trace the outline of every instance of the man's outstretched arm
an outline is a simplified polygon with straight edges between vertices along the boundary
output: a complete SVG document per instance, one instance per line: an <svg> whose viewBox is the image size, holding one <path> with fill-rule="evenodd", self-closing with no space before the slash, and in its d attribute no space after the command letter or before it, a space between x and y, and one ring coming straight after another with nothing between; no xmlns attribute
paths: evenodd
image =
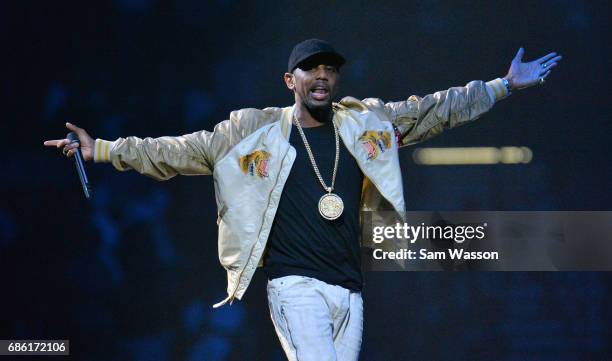
<svg viewBox="0 0 612 361"><path fill-rule="evenodd" d="M222 141L223 131L214 132L201 131L176 137L144 138L132 137L120 138L112 142L100 139L93 139L85 130L67 122L66 127L77 134L80 144L76 143L71 144L68 139L46 140L44 146L63 148L64 154L71 158L74 154L75 148L80 147L85 161L92 160L96 162L111 162L116 169L123 171L133 169L140 173L158 180L166 180L178 174L187 175L207 175L212 173L214 153L210 152L212 143ZM224 128L227 124L221 123L215 128Z"/></svg>
<svg viewBox="0 0 612 361"><path fill-rule="evenodd" d="M530 62L521 62L525 50L521 47L512 61L507 75L503 78L499 78L488 82L478 81L473 81L462 87L454 87L422 97L413 95L405 101L385 103L383 107L400 133L400 146L405 146L429 139L446 129L455 127L476 119L489 110L496 102L508 96L511 91L527 88L539 84L543 84L551 72L561 59L556 53L552 53Z"/></svg>
<svg viewBox="0 0 612 361"><path fill-rule="evenodd" d="M212 174L216 162L222 158L231 148L262 125L276 120L278 111L274 108L268 108L261 110L248 108L231 112L229 119L216 124L212 131L203 130L180 136L167 136L156 138L140 138L132 136L111 141L100 139L92 139L85 130L67 122L66 127L77 134L84 159L99 162L111 162L116 169L123 171L133 169L140 173L158 180L166 180L178 174L185 175L208 175ZM63 148L65 155L72 157L78 144L70 144L69 139L45 140L44 146Z"/></svg>

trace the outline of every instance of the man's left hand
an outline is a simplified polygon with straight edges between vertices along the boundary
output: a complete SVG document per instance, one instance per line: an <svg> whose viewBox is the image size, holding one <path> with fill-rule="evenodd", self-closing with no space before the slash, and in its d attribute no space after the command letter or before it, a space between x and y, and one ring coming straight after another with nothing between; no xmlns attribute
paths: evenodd
<svg viewBox="0 0 612 361"><path fill-rule="evenodd" d="M525 50L521 47L512 61L508 73L505 77L509 84L512 90L522 89L536 85L542 85L545 81L546 77L551 73L551 69L555 67L562 58L561 56L554 52L546 55L536 60L529 62L522 62L522 58Z"/></svg>

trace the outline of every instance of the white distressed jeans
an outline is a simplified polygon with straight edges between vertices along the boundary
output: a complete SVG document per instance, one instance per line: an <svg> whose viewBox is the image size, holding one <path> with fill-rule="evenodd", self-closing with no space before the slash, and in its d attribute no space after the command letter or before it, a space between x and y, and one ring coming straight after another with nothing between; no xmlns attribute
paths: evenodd
<svg viewBox="0 0 612 361"><path fill-rule="evenodd" d="M340 286L331 285L313 278L302 276L287 276L268 281L267 292L271 316L276 332L289 361L357 361L362 341L363 321L363 304L360 292L354 292Z"/></svg>

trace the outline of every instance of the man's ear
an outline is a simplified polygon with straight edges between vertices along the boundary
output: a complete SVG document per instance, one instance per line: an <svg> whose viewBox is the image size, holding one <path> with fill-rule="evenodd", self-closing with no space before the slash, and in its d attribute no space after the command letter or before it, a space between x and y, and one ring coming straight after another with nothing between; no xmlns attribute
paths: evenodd
<svg viewBox="0 0 612 361"><path fill-rule="evenodd" d="M284 76L284 80L288 89L293 90L294 90L295 86L295 82L294 75L291 73L285 73Z"/></svg>

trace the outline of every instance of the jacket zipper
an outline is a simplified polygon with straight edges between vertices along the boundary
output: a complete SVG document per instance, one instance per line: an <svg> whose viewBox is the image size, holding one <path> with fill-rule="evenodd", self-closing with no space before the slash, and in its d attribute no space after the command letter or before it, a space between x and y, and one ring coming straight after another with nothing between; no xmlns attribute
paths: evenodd
<svg viewBox="0 0 612 361"><path fill-rule="evenodd" d="M230 306L233 301L235 297L235 295L237 291L240 286L240 281L243 276L245 270L247 265L248 265L248 260L246 265L245 263L245 266L241 271L239 276L237 277L238 283L232 293L229 297L230 304ZM290 151L292 145L288 144L288 148L286 153L281 162L281 168L277 177L277 181L281 178L282 168L282 164L289 155ZM258 234L257 240L256 242L251 249L249 253L249 259L251 255L252 255L255 245L259 239L259 235L261 232L262 227L263 229L263 222L261 228L260 226L260 231ZM288 177L285 177L285 181L283 183L283 189L286 182L286 178ZM278 208L278 203L277 201L276 208ZM291 162L290 167L294 164ZM264 218L266 212L264 210ZM263 255L263 250L262 252L262 257ZM256 262L259 263L259 260ZM281 193L282 195L282 191L281 189ZM276 182L275 185L277 184ZM279 200L280 202L280 197Z"/></svg>

